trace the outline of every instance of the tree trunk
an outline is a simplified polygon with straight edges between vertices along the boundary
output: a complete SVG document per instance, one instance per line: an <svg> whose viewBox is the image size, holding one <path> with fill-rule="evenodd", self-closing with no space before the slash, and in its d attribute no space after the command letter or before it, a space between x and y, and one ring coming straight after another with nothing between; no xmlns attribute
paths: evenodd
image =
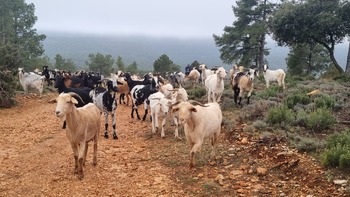
<svg viewBox="0 0 350 197"><path fill-rule="evenodd" d="M258 68L261 72L263 69L264 61L264 57L265 41L265 34L262 34L260 38L259 53L259 61L258 59L259 63Z"/></svg>
<svg viewBox="0 0 350 197"><path fill-rule="evenodd" d="M334 55L334 50L333 50L331 51L330 52L330 57L334 65L339 72L339 73L343 74L341 73L344 73L344 70L343 69L339 64L336 59Z"/></svg>
<svg viewBox="0 0 350 197"><path fill-rule="evenodd" d="M350 39L348 39L349 43L349 47L348 51L347 62L345 72L347 75L350 75Z"/></svg>

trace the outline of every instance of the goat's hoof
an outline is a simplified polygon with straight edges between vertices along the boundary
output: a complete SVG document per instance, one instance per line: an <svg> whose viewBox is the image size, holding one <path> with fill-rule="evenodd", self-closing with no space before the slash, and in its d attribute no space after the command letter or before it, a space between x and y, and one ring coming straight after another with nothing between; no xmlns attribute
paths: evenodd
<svg viewBox="0 0 350 197"><path fill-rule="evenodd" d="M104 136L107 140L108 138L108 134L106 133L105 132Z"/></svg>
<svg viewBox="0 0 350 197"><path fill-rule="evenodd" d="M79 180L83 180L84 176L84 174L79 174L78 176Z"/></svg>
<svg viewBox="0 0 350 197"><path fill-rule="evenodd" d="M117 140L118 138L117 134L114 133L113 135L113 139Z"/></svg>

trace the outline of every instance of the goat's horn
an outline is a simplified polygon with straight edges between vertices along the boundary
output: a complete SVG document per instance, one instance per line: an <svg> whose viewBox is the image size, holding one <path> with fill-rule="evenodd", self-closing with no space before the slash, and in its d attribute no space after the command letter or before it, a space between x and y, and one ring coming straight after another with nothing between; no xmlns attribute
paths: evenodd
<svg viewBox="0 0 350 197"><path fill-rule="evenodd" d="M181 101L178 101L175 103L167 106L172 107L179 104Z"/></svg>
<svg viewBox="0 0 350 197"><path fill-rule="evenodd" d="M75 96L79 98L83 104L85 104L83 100L77 93L73 92L72 92L67 93L71 96Z"/></svg>
<svg viewBox="0 0 350 197"><path fill-rule="evenodd" d="M208 105L205 105L197 101L193 100L189 100L188 102L194 105L198 105L204 107L208 107Z"/></svg>

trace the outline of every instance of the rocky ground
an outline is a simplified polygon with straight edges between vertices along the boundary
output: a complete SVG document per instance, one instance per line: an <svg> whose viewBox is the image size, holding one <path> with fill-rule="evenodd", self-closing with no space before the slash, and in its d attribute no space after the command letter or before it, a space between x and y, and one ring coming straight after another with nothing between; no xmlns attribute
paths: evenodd
<svg viewBox="0 0 350 197"><path fill-rule="evenodd" d="M174 140L171 124L167 125L166 139L161 139L159 134L151 136L151 124L149 118L144 122L130 118L130 106L119 105L117 111L117 127L119 134L119 140L104 139L101 131L98 149L98 163L97 167L92 167L92 148L89 149L87 161L85 168L85 177L81 182L73 173L73 160L72 151L64 130L61 129L61 122L54 115L55 104L50 104L49 100L56 97L56 93L47 93L41 99L34 95L20 95L16 98L18 105L12 109L0 109L0 196L299 196L348 196L343 186L334 184L332 175L313 158L289 148L282 139L260 139L244 131L244 124L240 124L234 128L236 136L225 136L225 130L222 133L216 161L209 161L210 143L204 145L201 152L196 156L196 166L193 170L188 167L189 161L189 148L185 140ZM103 131L103 121L100 129ZM180 135L184 137L183 130Z"/></svg>

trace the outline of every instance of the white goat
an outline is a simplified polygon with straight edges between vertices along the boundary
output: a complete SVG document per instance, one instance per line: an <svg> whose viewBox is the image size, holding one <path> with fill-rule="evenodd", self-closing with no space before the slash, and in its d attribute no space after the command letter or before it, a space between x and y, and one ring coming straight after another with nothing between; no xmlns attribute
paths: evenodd
<svg viewBox="0 0 350 197"><path fill-rule="evenodd" d="M205 79L206 81L207 77L215 73L215 72L209 69L206 68L208 67L204 64L200 64L202 65L199 65L199 70L201 70L201 74L202 84L205 84Z"/></svg>
<svg viewBox="0 0 350 197"><path fill-rule="evenodd" d="M269 88L269 82L272 81L276 81L278 82L278 86L283 86L283 89L285 89L285 81L284 83L286 73L281 69L274 70L270 70L268 66L265 63L263 73L264 74L264 78L266 82L266 88Z"/></svg>
<svg viewBox="0 0 350 197"><path fill-rule="evenodd" d="M180 71L181 72L176 72L175 75L176 78L179 84L179 85L183 85L186 75L182 72Z"/></svg>
<svg viewBox="0 0 350 197"><path fill-rule="evenodd" d="M160 85L159 87L159 91L163 93L165 97L166 98L171 99L172 94L172 90L174 89L172 85L168 83L169 84Z"/></svg>
<svg viewBox="0 0 350 197"><path fill-rule="evenodd" d="M62 118L66 117L67 124L66 135L71 144L73 150L75 162L75 166L74 173L77 174L80 180L84 178L83 167L85 163L88 147L88 142L92 140L94 141L93 163L94 167L97 163L97 146L98 138L100 130L100 112L96 105L91 103L79 108L74 107L78 102L73 96L79 97L81 100L80 96L75 93L62 93L55 99L57 103L55 112L57 117Z"/></svg>
<svg viewBox="0 0 350 197"><path fill-rule="evenodd" d="M186 90L180 86L180 88L174 90L172 95L171 100L172 104L174 104L178 102L187 101L188 101L188 95ZM178 113L176 112L172 112L171 115L175 126L175 130L174 135L175 133L175 138L181 139L178 134L179 122L178 117Z"/></svg>
<svg viewBox="0 0 350 197"><path fill-rule="evenodd" d="M43 93L43 89L45 78L45 76L43 76L36 74L32 72L28 73L23 72L23 68L18 68L19 80L26 94L27 92L28 94L28 89L29 87L36 88L39 92L39 93L41 97Z"/></svg>
<svg viewBox="0 0 350 197"><path fill-rule="evenodd" d="M186 138L191 148L190 155L190 167L194 167L194 155L200 148L206 138L211 138L212 149L211 153L211 157L215 157L215 147L221 130L222 116L222 112L218 103L211 103L204 105L196 106L189 102L180 102L173 105L173 111L177 111L179 115L180 124L184 124L184 130Z"/></svg>
<svg viewBox="0 0 350 197"><path fill-rule="evenodd" d="M226 70L222 67L221 67L217 69L216 74L209 75L206 79L205 82L205 86L207 91L208 97L208 103L213 102L219 102L223 93L224 89L224 80L226 77Z"/></svg>
<svg viewBox="0 0 350 197"><path fill-rule="evenodd" d="M148 98L150 102L150 108L152 120L152 132L153 134L157 132L158 130L158 124L159 126L158 119L161 118L162 118L162 125L161 138L164 138L165 136L164 129L166 121L166 118L169 111L169 105L171 104L171 100L166 98L164 94L160 92L156 92L156 93L150 95Z"/></svg>

